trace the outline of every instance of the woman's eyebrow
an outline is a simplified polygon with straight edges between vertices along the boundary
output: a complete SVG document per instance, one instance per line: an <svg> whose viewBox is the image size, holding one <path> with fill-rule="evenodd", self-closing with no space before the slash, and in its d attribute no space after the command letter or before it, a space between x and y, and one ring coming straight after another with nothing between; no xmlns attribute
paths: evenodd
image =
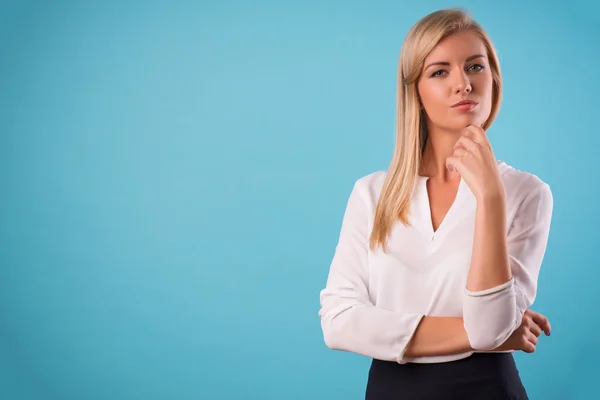
<svg viewBox="0 0 600 400"><path fill-rule="evenodd" d="M450 64L449 62L441 61L437 61L439 62L434 62L427 65L425 69L425 70L432 66L437 65L449 66ZM464 61L468 62L477 58L485 58L485 56L480 54L476 54L469 57Z"/></svg>

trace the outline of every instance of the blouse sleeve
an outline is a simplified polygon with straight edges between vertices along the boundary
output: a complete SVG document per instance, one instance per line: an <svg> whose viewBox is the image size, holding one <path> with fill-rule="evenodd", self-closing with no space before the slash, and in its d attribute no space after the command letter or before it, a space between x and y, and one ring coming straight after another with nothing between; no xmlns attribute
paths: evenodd
<svg viewBox="0 0 600 400"><path fill-rule="evenodd" d="M542 183L539 187L527 195L520 205L508 232L507 241L509 259L512 276L512 280L493 288L480 291L470 291L465 289L463 308L464 325L472 347L477 350L491 350L501 345L520 326L524 312L533 302L536 296L538 276L547 245L553 208L553 198L550 188L546 183Z"/></svg>
<svg viewBox="0 0 600 400"><path fill-rule="evenodd" d="M320 309L319 313L325 344L332 349L357 353L372 358L397 362L402 364L407 362L404 358L405 351L423 315L393 312L376 306L370 301L368 291L369 272L368 259L368 208L359 180L354 185L347 203L342 223L341 230L328 275L326 286L320 293Z"/></svg>

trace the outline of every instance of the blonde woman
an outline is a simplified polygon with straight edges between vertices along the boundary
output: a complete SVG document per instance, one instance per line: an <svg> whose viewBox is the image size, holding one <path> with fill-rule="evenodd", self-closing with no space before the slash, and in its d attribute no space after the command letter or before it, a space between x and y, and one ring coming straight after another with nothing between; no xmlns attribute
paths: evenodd
<svg viewBox="0 0 600 400"><path fill-rule="evenodd" d="M550 325L546 317L529 309L536 296L538 275L548 240L553 203L550 187L538 177L496 160L486 134L499 109L502 85L498 59L491 41L480 25L463 10L451 9L430 13L411 28L402 46L398 71L396 148L388 171L377 171L357 179L350 194L325 288L320 293L320 317L325 342L332 349L352 352L372 358L366 390L367 400L392 399L526 399L527 395L512 356L513 351L534 352L541 332L550 335Z"/></svg>

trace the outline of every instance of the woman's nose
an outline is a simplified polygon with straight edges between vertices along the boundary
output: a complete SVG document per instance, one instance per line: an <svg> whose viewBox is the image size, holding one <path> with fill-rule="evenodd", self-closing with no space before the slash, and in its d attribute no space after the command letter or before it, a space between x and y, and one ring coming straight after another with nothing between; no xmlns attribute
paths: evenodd
<svg viewBox="0 0 600 400"><path fill-rule="evenodd" d="M455 93L459 94L464 92L465 93L469 93L473 90L472 89L469 78L463 73L456 74L457 76L456 80L454 83L454 88Z"/></svg>

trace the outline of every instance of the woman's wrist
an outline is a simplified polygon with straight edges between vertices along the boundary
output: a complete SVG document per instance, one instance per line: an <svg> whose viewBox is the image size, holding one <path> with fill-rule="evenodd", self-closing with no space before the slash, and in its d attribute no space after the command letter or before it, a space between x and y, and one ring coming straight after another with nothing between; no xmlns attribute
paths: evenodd
<svg viewBox="0 0 600 400"><path fill-rule="evenodd" d="M486 207L491 207L495 208L500 206L504 207L506 202L506 194L503 187L502 189L501 187L485 191L480 194L476 195L477 204Z"/></svg>

